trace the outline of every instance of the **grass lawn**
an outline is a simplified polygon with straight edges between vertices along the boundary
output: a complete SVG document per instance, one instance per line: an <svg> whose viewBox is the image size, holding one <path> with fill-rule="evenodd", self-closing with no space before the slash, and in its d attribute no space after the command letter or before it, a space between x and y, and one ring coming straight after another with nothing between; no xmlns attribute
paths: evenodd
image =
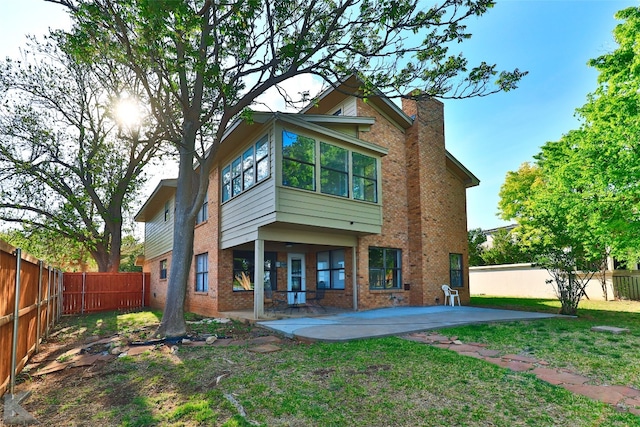
<svg viewBox="0 0 640 427"><path fill-rule="evenodd" d="M175 355L157 350L133 357L128 356L91 368L75 368L42 377L24 376L20 388L33 389L33 394L23 405L45 426L247 426L251 425L274 426L621 426L640 425L640 418L540 381L530 374L514 372L446 350L394 337L341 343L321 343L307 344L289 340L284 341L279 352L264 354L250 352L247 347L216 346L194 347L182 346ZM458 335L462 341L486 342L491 349L534 355L549 362L553 366L566 366L586 374L594 373L599 381L638 386L638 369L631 357L638 352L640 303L628 304L605 303L601 306L584 306L578 319L557 319L469 326L439 331L447 335ZM113 313L64 318L55 337L61 352L74 342L92 335L108 335L120 331L130 334L158 321L158 313L145 312L125 315ZM473 305L516 308L558 310L550 301L487 298L473 298ZM197 332L240 337L264 332L242 323L196 325ZM624 335L595 334L588 328L601 324L630 327L632 333ZM245 418L224 395L233 397L247 413Z"/></svg>

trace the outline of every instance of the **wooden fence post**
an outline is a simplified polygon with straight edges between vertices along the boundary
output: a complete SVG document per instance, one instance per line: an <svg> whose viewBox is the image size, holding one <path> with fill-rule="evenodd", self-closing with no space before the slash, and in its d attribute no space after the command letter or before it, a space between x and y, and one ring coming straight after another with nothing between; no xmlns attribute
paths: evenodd
<svg viewBox="0 0 640 427"><path fill-rule="evenodd" d="M38 353L39 351L40 344L42 332L41 317L42 288L43 268L43 261L38 261L39 268L38 285L37 308L36 338L36 345L35 352Z"/></svg>
<svg viewBox="0 0 640 427"><path fill-rule="evenodd" d="M49 308L50 302L51 291L52 273L50 265L47 268L47 274L48 278L47 283L47 295L46 302L47 304L45 320L45 332L44 330L45 339L48 338L49 334L49 328L50 310L50 306Z"/></svg>
<svg viewBox="0 0 640 427"><path fill-rule="evenodd" d="M82 283L81 302L81 314L84 314L85 308L85 302L86 282L86 272L82 272Z"/></svg>
<svg viewBox="0 0 640 427"><path fill-rule="evenodd" d="M16 261L15 290L14 318L12 344L11 366L10 379L10 394L14 395L16 371L17 357L18 333L19 314L20 304L20 291L21 269L21 248L15 249Z"/></svg>
<svg viewBox="0 0 640 427"><path fill-rule="evenodd" d="M58 279L58 283L57 290L58 288L57 297L58 307L56 319L56 323L59 322L62 315L63 305L63 300L62 296L63 290L63 272L62 270L58 270L59 272Z"/></svg>

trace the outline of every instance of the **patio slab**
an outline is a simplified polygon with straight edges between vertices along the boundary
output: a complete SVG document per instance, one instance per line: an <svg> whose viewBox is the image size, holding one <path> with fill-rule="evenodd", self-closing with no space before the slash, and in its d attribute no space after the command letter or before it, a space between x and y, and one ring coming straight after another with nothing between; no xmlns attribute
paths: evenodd
<svg viewBox="0 0 640 427"><path fill-rule="evenodd" d="M280 333L288 337L314 341L336 342L375 337L379 337L403 334L432 329L437 329L468 324L507 321L530 320L563 316L553 314L491 309L472 307L430 306L426 307L401 307L377 309L358 312L350 312L320 317L309 317L293 318L256 322L261 326Z"/></svg>

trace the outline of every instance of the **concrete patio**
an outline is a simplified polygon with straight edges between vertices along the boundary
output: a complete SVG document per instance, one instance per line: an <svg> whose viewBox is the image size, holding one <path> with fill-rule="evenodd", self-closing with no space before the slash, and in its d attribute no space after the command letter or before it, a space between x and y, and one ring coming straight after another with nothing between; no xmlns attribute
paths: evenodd
<svg viewBox="0 0 640 427"><path fill-rule="evenodd" d="M357 339L404 334L433 329L438 329L467 324L540 319L561 316L553 314L459 306L429 306L427 307L406 307L386 308L357 312L349 312L317 317L301 317L276 320L258 321L258 325L282 334L288 337L314 341L336 342Z"/></svg>

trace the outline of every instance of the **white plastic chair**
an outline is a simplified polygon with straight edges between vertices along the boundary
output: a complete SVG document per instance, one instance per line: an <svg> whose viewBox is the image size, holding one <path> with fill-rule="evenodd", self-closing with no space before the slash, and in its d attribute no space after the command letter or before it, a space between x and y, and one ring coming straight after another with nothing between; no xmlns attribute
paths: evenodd
<svg viewBox="0 0 640 427"><path fill-rule="evenodd" d="M452 290L448 285L444 284L443 286L442 284L442 289L445 295L444 301L444 305L448 305L455 306L455 300L457 297L458 301L458 305L461 306L459 294L457 290Z"/></svg>

